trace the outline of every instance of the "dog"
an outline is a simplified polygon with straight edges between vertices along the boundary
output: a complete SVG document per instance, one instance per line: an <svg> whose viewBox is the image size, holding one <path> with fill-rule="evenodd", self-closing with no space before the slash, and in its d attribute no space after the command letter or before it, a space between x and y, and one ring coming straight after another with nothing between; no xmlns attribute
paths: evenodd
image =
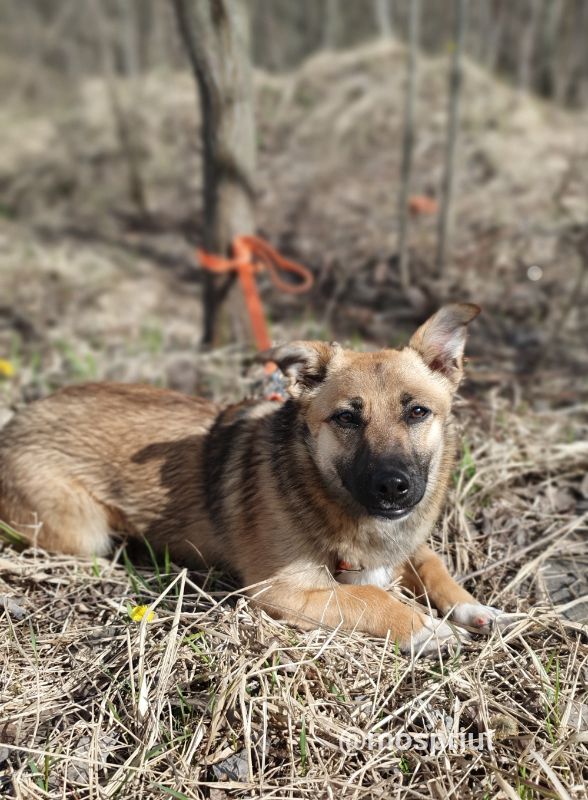
<svg viewBox="0 0 588 800"><path fill-rule="evenodd" d="M402 651L436 652L456 637L454 623L487 634L502 612L480 603L450 576L443 562L426 544L443 506L458 446L450 409L462 377L466 328L481 310L474 304L445 305L416 331L405 348L362 353L346 350L334 342L302 341L277 346L260 357L275 362L290 381L286 402L248 400L226 407L170 391L136 385L97 383L65 388L17 413L0 435L0 519L47 550L75 554L104 556L119 536L145 538L156 551L168 551L173 561L191 566L223 564L239 575L253 601L273 616L307 629L325 625L393 639ZM439 614L440 618L385 591L393 579Z"/></svg>

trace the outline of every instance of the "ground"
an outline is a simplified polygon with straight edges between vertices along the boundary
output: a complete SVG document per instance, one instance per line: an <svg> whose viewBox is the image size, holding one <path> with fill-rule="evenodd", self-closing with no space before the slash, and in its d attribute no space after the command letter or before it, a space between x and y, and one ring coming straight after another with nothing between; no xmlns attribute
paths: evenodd
<svg viewBox="0 0 588 800"><path fill-rule="evenodd" d="M256 75L260 130L258 218L261 232L285 253L312 267L317 286L306 298L281 296L262 283L274 338L335 337L359 347L398 344L439 303L453 298L477 301L485 311L473 326L467 380L456 408L462 433L461 454L445 512L433 538L453 570L482 601L522 615L509 632L471 639L445 659L410 662L392 643L339 632L300 633L251 610L226 575L187 573L174 565L135 562L121 549L111 559L77 560L7 544L0 553L0 719L0 792L15 797L391 797L584 797L588 734L586 598L588 483L585 281L588 247L585 114L564 112L515 92L468 64L452 257L441 278L434 271L436 217L416 216L411 225L412 290L407 298L397 284L394 217L401 131L402 47L388 42L341 54L321 54L289 76ZM198 139L193 86L188 75L153 74L139 85L119 87L132 109L149 213L129 200L128 180L105 90L100 81L85 84L75 107L32 113L16 105L0 109L6 138L0 156L0 359L0 425L15 408L69 382L91 379L141 380L227 400L258 391L259 371L248 365L249 347L229 344L210 353L198 352L200 277L192 254L200 234ZM422 62L415 193L434 196L441 174L445 115L445 62L441 58ZM457 733L472 734L465 748Z"/></svg>

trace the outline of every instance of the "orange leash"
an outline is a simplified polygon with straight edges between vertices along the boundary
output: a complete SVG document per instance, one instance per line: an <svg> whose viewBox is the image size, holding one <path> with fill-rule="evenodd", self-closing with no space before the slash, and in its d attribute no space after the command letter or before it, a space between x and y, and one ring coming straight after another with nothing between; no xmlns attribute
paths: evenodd
<svg viewBox="0 0 588 800"><path fill-rule="evenodd" d="M274 286L286 293L297 294L307 291L312 287L314 280L312 273L304 266L283 257L263 239L255 236L238 236L232 242L233 258L227 258L210 253L202 249L197 250L198 259L202 267L215 273L237 272L247 308L256 345L261 352L271 347L267 324L257 286L255 276L265 268L269 271ZM280 272L293 274L301 278L300 282L293 284L282 279ZM268 372L274 371L275 364L265 366Z"/></svg>

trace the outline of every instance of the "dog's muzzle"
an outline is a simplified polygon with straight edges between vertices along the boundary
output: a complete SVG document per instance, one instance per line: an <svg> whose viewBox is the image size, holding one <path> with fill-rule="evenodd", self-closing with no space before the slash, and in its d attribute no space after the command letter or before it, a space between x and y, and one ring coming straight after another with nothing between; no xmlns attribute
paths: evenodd
<svg viewBox="0 0 588 800"><path fill-rule="evenodd" d="M395 461L362 464L359 459L341 476L345 487L353 497L370 515L396 520L400 519L408 515L424 496L427 481L426 476L418 467Z"/></svg>
<svg viewBox="0 0 588 800"><path fill-rule="evenodd" d="M411 488L411 480L408 474L398 469L377 470L371 477L369 507L374 509L376 514L384 512L386 516L397 518L406 515L414 503L407 507Z"/></svg>

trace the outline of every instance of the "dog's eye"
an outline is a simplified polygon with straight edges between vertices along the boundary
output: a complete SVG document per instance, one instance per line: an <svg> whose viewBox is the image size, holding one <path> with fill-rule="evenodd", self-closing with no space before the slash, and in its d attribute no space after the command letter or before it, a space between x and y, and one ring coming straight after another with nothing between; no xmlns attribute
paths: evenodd
<svg viewBox="0 0 588 800"><path fill-rule="evenodd" d="M339 426L344 427L356 427L359 423L359 419L356 414L351 411L346 410L335 413L332 418Z"/></svg>
<svg viewBox="0 0 588 800"><path fill-rule="evenodd" d="M411 421L420 421L426 418L431 413L429 409L423 406L418 406L418 405L411 408L408 413L408 419Z"/></svg>

